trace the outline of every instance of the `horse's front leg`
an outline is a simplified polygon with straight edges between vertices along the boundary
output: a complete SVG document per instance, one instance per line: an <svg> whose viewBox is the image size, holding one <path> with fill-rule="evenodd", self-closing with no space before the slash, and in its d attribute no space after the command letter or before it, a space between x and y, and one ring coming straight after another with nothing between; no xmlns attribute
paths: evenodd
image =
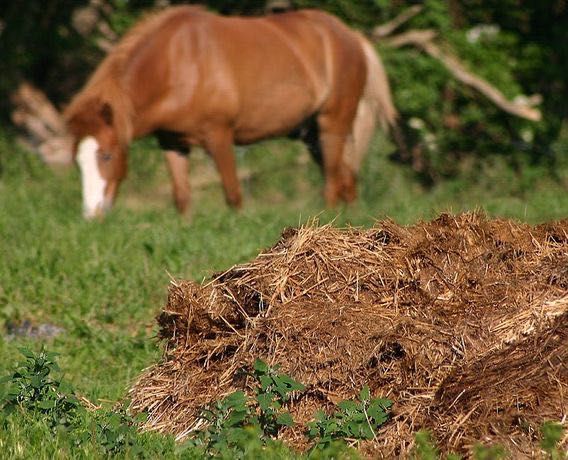
<svg viewBox="0 0 568 460"><path fill-rule="evenodd" d="M349 127L352 121L352 110L347 109L339 110L318 115L318 124L320 132L320 143L322 151L323 161L323 167L325 178L325 189L324 193L327 206L332 207L336 206L338 199L341 198L348 203L352 201L356 198L356 178L354 173L351 169L345 162L345 150L350 148L349 133Z"/></svg>
<svg viewBox="0 0 568 460"><path fill-rule="evenodd" d="M226 200L229 205L236 208L240 208L242 204L242 198L239 180L237 175L236 160L233 145L233 134L231 130L227 129L221 129L210 132L205 142L204 147L214 160L222 181Z"/></svg>
<svg viewBox="0 0 568 460"><path fill-rule="evenodd" d="M180 214L184 215L188 213L190 202L190 196L188 155L172 150L164 151L166 161L172 182L172 193L175 204Z"/></svg>
<svg viewBox="0 0 568 460"><path fill-rule="evenodd" d="M347 178L342 169L344 165L342 159L346 138L344 134L322 129L320 134L320 138L323 154L323 167L325 179L325 185L324 194L327 207L335 207L340 196L345 182Z"/></svg>
<svg viewBox="0 0 568 460"><path fill-rule="evenodd" d="M361 161L354 157L356 154L355 145L352 136L348 136L345 141L344 148L341 171L341 198L347 203L353 202L357 197L357 169L358 163L353 163Z"/></svg>

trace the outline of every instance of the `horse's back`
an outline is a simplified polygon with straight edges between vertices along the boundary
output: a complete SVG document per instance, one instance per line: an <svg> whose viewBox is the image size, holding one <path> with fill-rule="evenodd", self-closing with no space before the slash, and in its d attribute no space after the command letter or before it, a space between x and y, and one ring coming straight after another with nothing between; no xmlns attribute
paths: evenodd
<svg viewBox="0 0 568 460"><path fill-rule="evenodd" d="M334 16L320 10L309 9L299 11L298 14L305 16L314 28L324 31L328 36L327 50L331 55L328 59L332 63L330 71L333 84L328 104L336 104L341 98L349 97L359 100L366 81L366 73L367 69L366 60L359 35Z"/></svg>
<svg viewBox="0 0 568 460"><path fill-rule="evenodd" d="M141 46L134 49L127 74L136 109L140 116L140 133L161 129L188 133L190 139L198 143L210 126L223 124L233 126L237 143L248 143L263 138L287 133L306 118L326 107L334 108L343 99L359 100L365 80L365 63L356 34L330 14L315 10L303 10L256 18L222 17L195 7L179 6L168 11Z"/></svg>
<svg viewBox="0 0 568 460"><path fill-rule="evenodd" d="M284 134L308 117L327 107L335 108L345 98L352 99L351 103L356 105L361 95L366 77L366 65L357 35L334 17L318 10L301 10L258 18L233 18L215 17L220 27L210 35L223 40L219 45L226 59L231 62L230 71L238 88L239 112L237 131L241 130L245 141L263 136L255 132L259 126L269 135ZM269 127L270 121L275 126ZM228 33L218 33L222 30Z"/></svg>
<svg viewBox="0 0 568 460"><path fill-rule="evenodd" d="M211 30L211 39L215 41L225 64L226 76L234 86L234 94L229 98L237 100L236 137L244 142L253 141L257 138L286 133L305 118L317 111L328 96L332 84L329 71L329 55L325 51L327 37L313 27L308 19L302 16L285 14L275 18L220 18Z"/></svg>

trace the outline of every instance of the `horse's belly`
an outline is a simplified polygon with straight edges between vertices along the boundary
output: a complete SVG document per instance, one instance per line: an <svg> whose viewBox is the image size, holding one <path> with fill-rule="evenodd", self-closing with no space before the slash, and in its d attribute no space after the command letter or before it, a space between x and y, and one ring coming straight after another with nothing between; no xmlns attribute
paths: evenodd
<svg viewBox="0 0 568 460"><path fill-rule="evenodd" d="M303 117L295 122L281 123L265 123L248 126L243 126L235 130L234 135L235 143L240 144L248 144L272 137L285 135L292 131L295 127L303 121Z"/></svg>
<svg viewBox="0 0 568 460"><path fill-rule="evenodd" d="M235 130L234 134L235 144L248 144L272 137L286 135L292 131L308 117L308 116L295 118L292 120L273 120L272 122L268 122L265 120L261 123L242 126Z"/></svg>
<svg viewBox="0 0 568 460"><path fill-rule="evenodd" d="M314 104L314 97L307 94L306 90L302 87L303 91L272 91L272 94L265 96L258 95L250 102L241 108L235 124L234 136L236 143L243 144L255 142L266 138L288 134L316 111Z"/></svg>

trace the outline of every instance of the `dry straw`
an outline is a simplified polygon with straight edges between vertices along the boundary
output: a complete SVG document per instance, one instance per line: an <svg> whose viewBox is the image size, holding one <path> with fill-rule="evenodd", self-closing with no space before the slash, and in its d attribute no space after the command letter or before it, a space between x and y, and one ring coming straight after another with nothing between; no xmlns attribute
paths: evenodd
<svg viewBox="0 0 568 460"><path fill-rule="evenodd" d="M251 365L256 357L282 366L282 371L308 386L308 390L291 403L291 412L300 425L284 433L284 438L299 448L305 447L301 424L312 418L316 408L332 409L339 400L353 398L364 385L369 385L373 395L393 399L393 418L380 431L376 440L359 446L365 454L390 458L409 454L417 429L430 428L442 451L467 451L476 441L504 444L514 456L539 456L538 428L545 419L566 423L568 408L568 220L534 227L507 220L491 220L478 213L455 216L444 214L434 221L403 228L390 221L378 222L372 229L341 229L313 224L284 231L279 242L249 263L236 266L200 285L190 281L172 282L168 302L158 319L165 350L162 362L144 371L131 391L133 410L149 412L147 427L183 438L199 425L198 408L247 384L236 370Z"/></svg>

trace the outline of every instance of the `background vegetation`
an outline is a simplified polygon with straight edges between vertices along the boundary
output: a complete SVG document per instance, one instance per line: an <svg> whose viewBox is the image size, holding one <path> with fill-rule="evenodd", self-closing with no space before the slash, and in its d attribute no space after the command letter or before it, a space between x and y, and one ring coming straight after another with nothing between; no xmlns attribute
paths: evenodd
<svg viewBox="0 0 568 460"><path fill-rule="evenodd" d="M432 182L463 173L476 173L486 157L498 155L505 158L517 170L529 164L544 165L550 174L558 176L558 169L564 169L567 156L568 72L568 3L564 0L395 0L294 0L286 2L296 8L317 7L332 12L356 28L369 32L376 25L390 20L413 4L423 4L423 11L403 26L400 31L430 28L438 32L438 42L443 48L459 57L468 68L491 83L511 100L536 95L542 97L543 120L537 123L518 118L505 113L472 89L457 82L439 62L412 46L393 49L379 43L393 87L396 104L402 115L402 123L409 145L419 145L424 164L422 179ZM19 81L27 79L46 92L55 103L62 106L81 85L103 55L101 43L118 37L146 10L169 3L189 3L181 0L14 0L0 4L0 53L3 57L0 75L0 113L6 121L9 110L9 95ZM265 12L266 0L203 0L209 8L225 13L257 14Z"/></svg>

